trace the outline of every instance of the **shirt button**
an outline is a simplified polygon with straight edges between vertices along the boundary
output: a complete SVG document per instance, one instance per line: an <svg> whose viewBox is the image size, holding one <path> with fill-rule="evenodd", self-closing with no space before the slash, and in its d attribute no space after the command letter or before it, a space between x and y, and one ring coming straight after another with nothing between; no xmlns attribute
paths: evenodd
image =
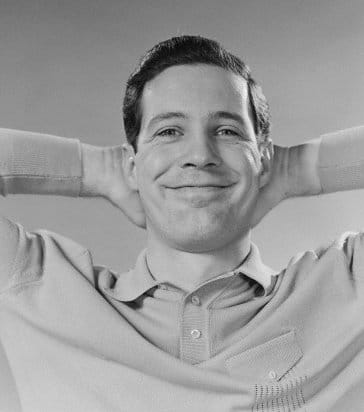
<svg viewBox="0 0 364 412"><path fill-rule="evenodd" d="M277 375L275 371L271 370L268 375L271 380L276 379Z"/></svg>
<svg viewBox="0 0 364 412"><path fill-rule="evenodd" d="M192 338L197 339L201 336L201 332L199 330L195 329L191 331L191 334Z"/></svg>
<svg viewBox="0 0 364 412"><path fill-rule="evenodd" d="M197 306L198 305L200 305L200 300L198 296L197 295L193 295L191 298L192 303Z"/></svg>

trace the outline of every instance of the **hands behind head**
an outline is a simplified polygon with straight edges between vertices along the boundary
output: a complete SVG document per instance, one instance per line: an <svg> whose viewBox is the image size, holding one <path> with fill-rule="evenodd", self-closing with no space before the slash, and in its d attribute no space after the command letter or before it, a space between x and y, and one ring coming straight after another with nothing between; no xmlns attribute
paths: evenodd
<svg viewBox="0 0 364 412"><path fill-rule="evenodd" d="M124 174L122 162L126 160L123 154L123 145L118 145L104 148L104 177L105 187L102 196L108 200L112 204L123 212L129 220L139 227L146 229L146 220L144 210L140 199L139 192L131 189L126 180Z"/></svg>
<svg viewBox="0 0 364 412"><path fill-rule="evenodd" d="M263 218L265 215L282 201L289 197L290 190L289 189L289 178L288 174L289 156L289 148L275 145L273 147L273 164L270 171L268 181L260 190L255 210L253 214L251 228L255 227Z"/></svg>

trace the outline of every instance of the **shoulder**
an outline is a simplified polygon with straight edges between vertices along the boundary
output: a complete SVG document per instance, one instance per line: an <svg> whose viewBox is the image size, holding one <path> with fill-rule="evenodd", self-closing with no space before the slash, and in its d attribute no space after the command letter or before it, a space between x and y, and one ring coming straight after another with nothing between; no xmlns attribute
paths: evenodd
<svg viewBox="0 0 364 412"><path fill-rule="evenodd" d="M11 274L13 270L14 263L16 259L20 236L20 232L19 228L17 224L2 216L0 216L0 291L2 290Z"/></svg>
<svg viewBox="0 0 364 412"><path fill-rule="evenodd" d="M354 258L360 257L364 252L364 231L347 231L339 235L337 238L336 238L327 242L327 243L320 246L315 249L315 253L318 258L325 256L329 253L338 256L342 256L348 263L352 262Z"/></svg>
<svg viewBox="0 0 364 412"><path fill-rule="evenodd" d="M333 255L340 255L344 256L349 260L351 260L355 251L359 253L364 247L364 232L345 231L337 237L329 240L319 245L312 249L305 251L297 253L289 262L288 267L299 262L307 256L313 257L317 260L330 257Z"/></svg>
<svg viewBox="0 0 364 412"><path fill-rule="evenodd" d="M25 229L21 224L0 216L0 292L12 287L20 283L39 279L43 272L45 267L50 267L56 265L70 264L76 266L92 265L90 252L85 247L73 240L58 233L47 230L41 229L30 232Z"/></svg>
<svg viewBox="0 0 364 412"><path fill-rule="evenodd" d="M323 262L327 262L333 266L334 266L333 272L337 273L339 271L346 274L350 280L357 280L361 281L364 280L364 231L345 231L336 238L317 248L316 247L315 253L318 259Z"/></svg>
<svg viewBox="0 0 364 412"><path fill-rule="evenodd" d="M285 272L291 280L306 282L310 279L316 282L320 279L325 284L340 284L340 288L344 285L350 285L355 288L360 288L364 294L364 232L347 231L332 239L312 249L296 254L290 261Z"/></svg>

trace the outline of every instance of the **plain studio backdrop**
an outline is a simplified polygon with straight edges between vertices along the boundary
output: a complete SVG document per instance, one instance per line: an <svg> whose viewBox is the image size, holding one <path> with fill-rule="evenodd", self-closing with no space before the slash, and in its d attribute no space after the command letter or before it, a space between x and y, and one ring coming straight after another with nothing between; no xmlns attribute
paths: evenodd
<svg viewBox="0 0 364 412"><path fill-rule="evenodd" d="M323 133L364 124L364 2L360 0L235 0L101 0L0 0L0 127L20 129L78 138L87 143L98 145L114 145L123 142L121 106L125 83L141 54L158 42L178 34L198 34L218 40L229 50L243 58L252 69L253 75L262 85L271 107L273 125L272 138L279 145L293 145L318 136ZM137 255L145 244L145 232L129 223L120 211L101 199L17 195L0 199L0 213L30 229L45 228L74 239L92 251L95 264L102 264L120 273L133 266ZM364 190L288 200L272 211L253 232L253 240L260 248L264 262L276 269L284 268L291 256L301 251L314 248L348 230L357 231L364 227Z"/></svg>

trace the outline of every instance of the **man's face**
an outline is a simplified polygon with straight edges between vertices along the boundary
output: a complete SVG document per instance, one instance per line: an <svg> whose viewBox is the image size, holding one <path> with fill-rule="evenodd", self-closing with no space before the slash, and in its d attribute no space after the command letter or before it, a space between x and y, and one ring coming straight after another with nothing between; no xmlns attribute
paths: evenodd
<svg viewBox="0 0 364 412"><path fill-rule="evenodd" d="M176 249L194 252L204 252L223 247L240 238L249 230L251 217L259 189L260 156L251 115L246 82L240 77L226 70L215 66L199 64L175 66L167 69L145 85L142 98L142 121L138 142L138 150L132 175L139 192L146 215L148 234L154 236Z"/></svg>

